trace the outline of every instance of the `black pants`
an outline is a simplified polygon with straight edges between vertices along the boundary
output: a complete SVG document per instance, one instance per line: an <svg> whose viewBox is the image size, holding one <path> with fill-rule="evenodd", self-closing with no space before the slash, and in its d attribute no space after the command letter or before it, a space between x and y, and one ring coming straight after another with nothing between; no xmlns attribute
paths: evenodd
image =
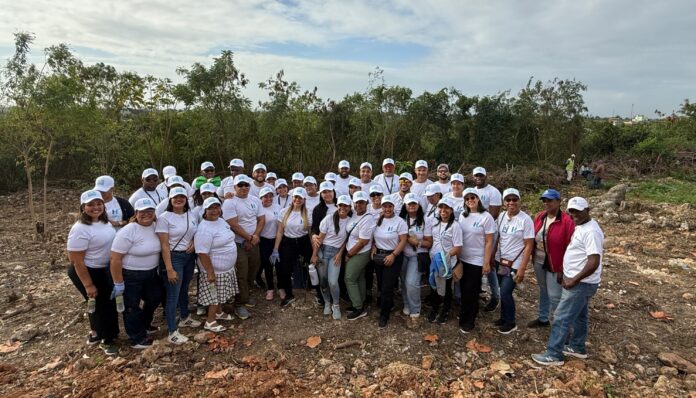
<svg viewBox="0 0 696 398"><path fill-rule="evenodd" d="M388 319L391 311L394 305L394 291L398 284L401 272L401 268L403 261L403 254L399 254L394 260L391 266L387 266L381 261L374 261L375 269L378 282L380 298L380 316Z"/></svg>
<svg viewBox="0 0 696 398"><path fill-rule="evenodd" d="M366 295L367 296L372 297L372 291L375 273L376 269L374 261L369 260L365 268ZM378 292L380 291L379 280L378 281Z"/></svg>
<svg viewBox="0 0 696 398"><path fill-rule="evenodd" d="M162 301L162 281L158 274L158 268L148 270L134 270L122 269L125 288L123 296L125 307L125 311L123 314L124 326L129 337L134 344L138 344L146 338L147 328L151 325L155 311ZM142 308L141 301L143 302Z"/></svg>
<svg viewBox="0 0 696 398"><path fill-rule="evenodd" d="M97 333L97 337L103 339L105 343L110 344L116 339L119 333L118 317L114 300L109 299L113 288L113 284L110 273L109 267L101 268L87 268L93 284L97 290L96 303L96 311L89 315L90 328ZM72 263L68 268L67 272L68 276L82 296L87 300L86 290L80 279Z"/></svg>
<svg viewBox="0 0 696 398"><path fill-rule="evenodd" d="M302 265L299 260L300 255L304 258L304 261L309 261L312 253L311 245L308 234L298 238L290 238L283 236L279 246L280 261L277 267L278 289L284 289L288 298L293 297L293 278L294 276L296 286L305 287L308 282L307 270Z"/></svg>
<svg viewBox="0 0 696 398"><path fill-rule="evenodd" d="M260 237L259 249L260 251L260 260L261 266L259 270L259 276L261 271L263 271L265 278L266 282L267 290L274 290L273 264L271 264L270 259L275 243L275 239L271 239Z"/></svg>
<svg viewBox="0 0 696 398"><path fill-rule="evenodd" d="M460 326L475 326L475 321L479 311L479 292L481 287L482 271L483 267L463 262L463 275L461 280L459 281L461 294L460 317L459 322Z"/></svg>
<svg viewBox="0 0 696 398"><path fill-rule="evenodd" d="M432 300L431 304L433 311L439 311L446 314L450 312L453 293L452 288L452 278L446 280L445 288L445 296L443 297L436 293L430 296ZM442 308L440 309L440 304L442 304Z"/></svg>

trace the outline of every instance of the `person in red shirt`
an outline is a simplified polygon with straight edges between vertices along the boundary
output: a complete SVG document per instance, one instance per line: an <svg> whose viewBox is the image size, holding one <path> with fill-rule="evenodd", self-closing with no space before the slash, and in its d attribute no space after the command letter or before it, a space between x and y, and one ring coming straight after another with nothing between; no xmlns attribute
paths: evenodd
<svg viewBox="0 0 696 398"><path fill-rule="evenodd" d="M534 219L535 241L533 256L534 269L539 288L538 318L531 321L526 325L530 328L546 327L550 325L550 316L555 310L560 300L562 291L561 285L563 273L563 259L566 249L570 242L575 227L571 217L560 209L561 201L561 196L559 192L553 189L546 189L539 198L543 201L544 210L538 213Z"/></svg>

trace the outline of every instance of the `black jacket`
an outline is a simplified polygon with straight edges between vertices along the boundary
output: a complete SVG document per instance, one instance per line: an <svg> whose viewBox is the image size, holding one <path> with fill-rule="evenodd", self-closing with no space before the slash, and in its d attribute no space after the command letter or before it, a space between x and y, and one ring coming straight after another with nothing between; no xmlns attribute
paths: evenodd
<svg viewBox="0 0 696 398"><path fill-rule="evenodd" d="M129 221L131 217L133 217L135 213L134 209L130 203L129 202L129 201L123 198L114 196L114 197L117 201L121 209L123 216L123 221Z"/></svg>

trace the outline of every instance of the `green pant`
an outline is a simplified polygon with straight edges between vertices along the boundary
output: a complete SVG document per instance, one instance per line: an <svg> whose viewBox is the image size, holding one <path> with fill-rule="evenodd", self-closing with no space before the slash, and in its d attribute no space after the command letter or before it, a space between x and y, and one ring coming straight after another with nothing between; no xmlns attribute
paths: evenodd
<svg viewBox="0 0 696 398"><path fill-rule="evenodd" d="M239 293L236 298L236 305L239 305L248 303L250 293L250 289L253 285L255 279L256 273L260 266L260 261L259 246L255 245L248 251L243 248L241 244L237 243L237 257L235 269L239 289Z"/></svg>
<svg viewBox="0 0 696 398"><path fill-rule="evenodd" d="M354 308L362 309L366 294L365 269L370 259L370 252L369 250L363 253L360 253L350 258L346 265L344 278L349 297Z"/></svg>

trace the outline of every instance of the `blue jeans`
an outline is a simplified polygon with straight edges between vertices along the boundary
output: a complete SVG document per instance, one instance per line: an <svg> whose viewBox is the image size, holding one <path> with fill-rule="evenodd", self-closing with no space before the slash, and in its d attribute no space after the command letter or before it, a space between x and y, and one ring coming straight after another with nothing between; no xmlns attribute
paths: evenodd
<svg viewBox="0 0 696 398"><path fill-rule="evenodd" d="M152 323L154 312L161 302L161 280L158 274L158 268L151 269L153 270L140 271L123 269L123 277L125 288L123 296L124 298L125 310L123 314L124 326L127 333L133 344L137 344L143 341L147 337L146 328ZM141 309L140 303L141 299L145 303Z"/></svg>
<svg viewBox="0 0 696 398"><path fill-rule="evenodd" d="M421 274L418 270L418 256L409 257L405 255L401 271L401 287L404 304L404 308L407 308L411 314L420 314L421 310L420 284L421 278Z"/></svg>
<svg viewBox="0 0 696 398"><path fill-rule="evenodd" d="M547 354L554 358L559 359L563 358L562 350L565 344L569 333L571 333L568 345L576 351L581 353L585 353L585 342L588 331L588 304L590 299L596 292L598 288L598 284L590 284L582 282L570 289L563 289L560 301L554 314L554 318L547 346Z"/></svg>
<svg viewBox="0 0 696 398"><path fill-rule="evenodd" d="M556 273L545 270L542 263L534 262L534 270L539 288L539 300L538 317L539 321L545 322L549 321L549 314L553 314L558 305L561 297L562 289L561 284L558 283L556 277Z"/></svg>
<svg viewBox="0 0 696 398"><path fill-rule="evenodd" d="M186 319L189 315L188 304L189 306L188 294L189 286L194 272L196 256L194 252L189 254L184 251L173 251L171 254L172 267L177 274L177 282L173 284L168 281L166 268L162 262L160 265L160 273L165 290L165 305L164 312L169 333L171 333L177 330L176 317L177 304L180 312L181 319Z"/></svg>
<svg viewBox="0 0 696 398"><path fill-rule="evenodd" d="M498 282L500 287L501 317L505 325L513 325L517 322L515 320L516 316L515 305L513 294L513 291L516 285L514 281L515 272L513 272L505 276L497 275Z"/></svg>
<svg viewBox="0 0 696 398"><path fill-rule="evenodd" d="M317 256L323 261L316 267L319 275L321 292L326 303L332 303L338 306L340 298L339 277L341 268L340 264L335 264L334 259L339 250L339 248L326 245L322 245Z"/></svg>
<svg viewBox="0 0 696 398"><path fill-rule="evenodd" d="M495 267L492 267L491 271L487 275L488 283L491 291L491 295L490 300L500 300L500 288L498 278L496 273L498 266L499 268L499 264L496 260Z"/></svg>

